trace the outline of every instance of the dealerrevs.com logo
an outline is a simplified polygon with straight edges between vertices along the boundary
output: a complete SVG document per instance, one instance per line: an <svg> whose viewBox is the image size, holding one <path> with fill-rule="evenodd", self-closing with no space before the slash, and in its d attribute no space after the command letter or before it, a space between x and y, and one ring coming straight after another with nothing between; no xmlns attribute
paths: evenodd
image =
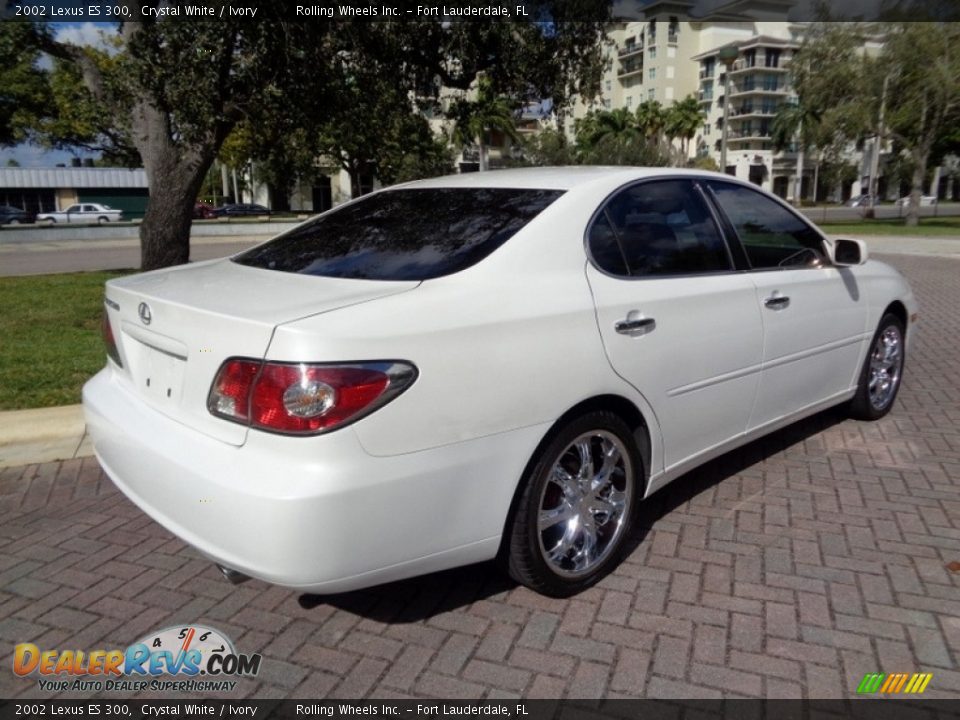
<svg viewBox="0 0 960 720"><path fill-rule="evenodd" d="M258 674L262 658L260 654L238 654L231 641L221 632L204 625L170 627L148 635L124 650L118 649L84 651L77 649L45 650L32 643L20 643L14 649L13 672L20 677L37 677L39 689L49 691L175 691L194 692L231 691L236 687L238 677L252 677Z"/></svg>

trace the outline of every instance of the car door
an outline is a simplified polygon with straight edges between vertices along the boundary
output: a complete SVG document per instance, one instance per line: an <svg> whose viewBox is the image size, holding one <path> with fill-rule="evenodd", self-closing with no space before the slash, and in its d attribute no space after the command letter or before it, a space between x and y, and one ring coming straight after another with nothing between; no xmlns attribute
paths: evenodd
<svg viewBox="0 0 960 720"><path fill-rule="evenodd" d="M763 369L756 404L748 424L751 429L774 423L809 406L843 394L854 384L863 343L866 339L867 302L851 268L837 268L830 263L822 235L805 220L784 204L750 187L721 181L708 181L709 190L739 238L751 269L750 276L756 287L756 301L763 320Z"/></svg>
<svg viewBox="0 0 960 720"><path fill-rule="evenodd" d="M64 212L66 222L80 222L82 218L82 206L78 204L72 205L66 208Z"/></svg>
<svg viewBox="0 0 960 720"><path fill-rule="evenodd" d="M599 329L609 361L617 373L642 393L654 410L662 433L664 467L670 469L744 432L758 385L762 346L761 321L755 298L755 288L746 273L736 271L729 251L705 197L693 179L685 178L640 182L617 191L595 215L587 232L588 255L587 276L594 298Z"/></svg>

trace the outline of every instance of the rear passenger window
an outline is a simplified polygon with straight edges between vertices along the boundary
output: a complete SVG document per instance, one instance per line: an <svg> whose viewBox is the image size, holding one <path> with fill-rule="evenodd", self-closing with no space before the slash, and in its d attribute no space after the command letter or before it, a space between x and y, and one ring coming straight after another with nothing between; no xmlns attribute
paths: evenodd
<svg viewBox="0 0 960 720"><path fill-rule="evenodd" d="M591 256L599 268L614 275L649 276L710 273L730 270L732 266L723 239L702 198L692 182L687 180L667 180L641 183L624 189L611 198L595 220L588 235Z"/></svg>
<svg viewBox="0 0 960 720"><path fill-rule="evenodd" d="M793 213L769 198L750 188L720 181L708 181L708 185L715 195L721 208L734 226L753 269L774 269L821 266L825 259L823 244L820 234Z"/></svg>

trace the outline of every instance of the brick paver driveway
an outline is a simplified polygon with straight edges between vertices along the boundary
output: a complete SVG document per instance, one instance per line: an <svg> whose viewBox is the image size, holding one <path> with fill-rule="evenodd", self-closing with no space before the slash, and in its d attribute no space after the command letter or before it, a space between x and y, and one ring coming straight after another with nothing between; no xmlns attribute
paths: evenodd
<svg viewBox="0 0 960 720"><path fill-rule="evenodd" d="M295 594L254 581L234 589L206 562L147 518L111 486L92 459L4 470L0 484L0 696L40 694L35 682L15 678L9 667L13 643L31 641L46 649L125 647L150 631L177 623L202 622L227 632L240 651L264 653L261 676L241 682L239 694L269 697L575 697L666 696L837 697L851 695L865 672L934 672L927 696L948 697L960 695L960 576L945 567L960 556L960 261L898 256L891 260L909 276L922 304L919 336L896 408L876 425L850 421L835 413L821 414L722 458L680 479L648 503L646 535L620 569L601 585L569 601L547 599L515 586L489 565L475 566L324 600L304 609Z"/></svg>

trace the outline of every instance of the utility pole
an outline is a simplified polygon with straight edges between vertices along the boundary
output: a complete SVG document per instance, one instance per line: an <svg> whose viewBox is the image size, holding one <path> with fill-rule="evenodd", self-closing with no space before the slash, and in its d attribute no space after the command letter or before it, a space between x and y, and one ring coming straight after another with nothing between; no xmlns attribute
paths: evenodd
<svg viewBox="0 0 960 720"><path fill-rule="evenodd" d="M869 197L865 217L870 218L875 218L875 206L877 198L878 186L879 158L882 143L885 111L889 83L891 75L888 73L884 78L876 132L873 145L873 152L871 158L871 167L869 183Z"/></svg>

